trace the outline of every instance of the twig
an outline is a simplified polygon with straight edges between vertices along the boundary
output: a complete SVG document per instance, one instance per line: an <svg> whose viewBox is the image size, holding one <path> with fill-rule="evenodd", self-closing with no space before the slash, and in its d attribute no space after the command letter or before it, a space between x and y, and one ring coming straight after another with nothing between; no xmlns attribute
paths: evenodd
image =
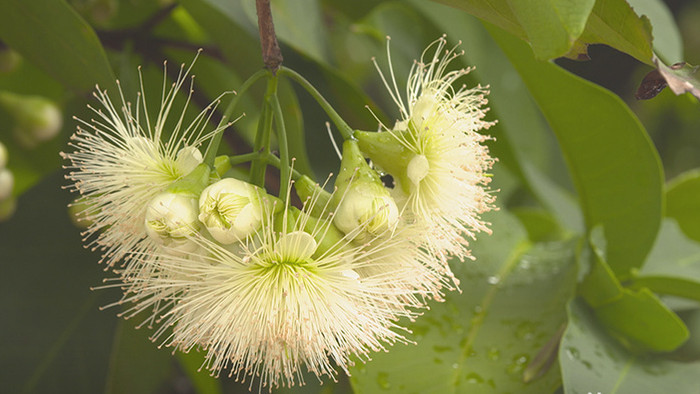
<svg viewBox="0 0 700 394"><path fill-rule="evenodd" d="M274 76L282 63L283 59L276 36L272 19L272 15L270 5L270 0L256 0L256 6L258 18L259 32L261 43L263 61L267 69L271 71Z"/></svg>

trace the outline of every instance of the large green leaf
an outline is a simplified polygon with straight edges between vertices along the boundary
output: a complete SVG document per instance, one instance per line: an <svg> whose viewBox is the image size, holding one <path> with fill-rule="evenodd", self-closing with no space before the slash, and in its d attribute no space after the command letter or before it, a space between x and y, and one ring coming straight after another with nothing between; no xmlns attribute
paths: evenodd
<svg viewBox="0 0 700 394"><path fill-rule="evenodd" d="M90 26L63 0L5 0L0 3L0 38L11 47L19 52L33 63L71 89L82 91L89 91L98 83L102 89L114 90L114 76L103 49L96 35Z"/></svg>
<svg viewBox="0 0 700 394"><path fill-rule="evenodd" d="M579 301L572 301L568 307L569 323L560 345L559 358L565 394L607 393L612 394L663 393L670 391L680 394L696 394L698 389L697 377L700 372L700 363L682 363L656 358L648 358L631 354L605 333L604 329L600 327L592 313Z"/></svg>
<svg viewBox="0 0 700 394"><path fill-rule="evenodd" d="M565 55L575 58L586 53L586 45L597 43L606 44L627 53L641 61L650 64L652 60L651 27L647 18L637 16L625 0L597 0L591 11L592 1L533 1L501 0L484 1L472 0L435 0L466 11L517 36L530 43L538 59L549 59Z"/></svg>
<svg viewBox="0 0 700 394"><path fill-rule="evenodd" d="M452 266L461 283L462 293L449 293L444 303L430 305L431 309L409 326L415 345L395 345L386 353L373 354L371 362L355 365L351 380L356 393L394 392L399 393L455 393L459 392L480 393L551 393L560 383L557 369L545 370L542 377L529 383L523 382L525 368L556 333L564 321L564 305L572 294L576 276L572 243L529 244L522 228L512 216L502 211L489 216L494 232L492 236L482 235L473 245L474 262L455 262Z"/></svg>
<svg viewBox="0 0 700 394"><path fill-rule="evenodd" d="M578 193L587 227L603 224L607 241L607 260L614 272L624 278L632 268L641 266L656 236L661 220L663 174L658 155L641 123L621 100L610 92L570 73L549 62L536 61L529 47L515 37L493 26L488 29L518 71L557 137Z"/></svg>
<svg viewBox="0 0 700 394"><path fill-rule="evenodd" d="M700 241L700 197L700 169L682 174L669 183L666 193L666 216L676 219L680 227L687 236L697 241Z"/></svg>
<svg viewBox="0 0 700 394"><path fill-rule="evenodd" d="M104 390L111 345L116 321L115 311L99 311L98 307L114 300L119 295L111 291L91 292L89 287L100 283L105 274L102 267L97 264L98 256L82 248L79 230L72 225L66 212L71 196L59 187L66 182L60 174L56 173L19 198L17 212L9 221L0 223L0 313L3 317L0 341L0 378L3 393L47 393L51 392L96 393Z"/></svg>

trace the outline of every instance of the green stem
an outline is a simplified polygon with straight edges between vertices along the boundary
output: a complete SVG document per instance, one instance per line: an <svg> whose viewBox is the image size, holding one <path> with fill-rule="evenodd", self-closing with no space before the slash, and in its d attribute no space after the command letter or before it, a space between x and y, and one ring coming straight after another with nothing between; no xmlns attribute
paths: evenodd
<svg viewBox="0 0 700 394"><path fill-rule="evenodd" d="M267 70L261 69L246 80L237 93L235 98L230 102L224 113L222 118L217 127L218 131L212 138L207 149L204 162L213 168L216 156L224 131L231 124L226 124L229 120L234 110L237 106L243 94L257 81L269 73Z"/></svg>
<svg viewBox="0 0 700 394"><path fill-rule="evenodd" d="M235 166L244 163L252 161L264 157L262 152L252 152L250 153L232 156L229 159L231 166Z"/></svg>
<svg viewBox="0 0 700 394"><path fill-rule="evenodd" d="M268 80L266 92L264 96L263 105L261 116L256 134L254 150L257 152L262 152L266 155L270 153L270 141L273 117L273 112L271 106L271 97L276 97L278 77L268 72ZM265 184L266 161L263 157L253 160L251 167L250 178L250 183L257 185L264 188Z"/></svg>
<svg viewBox="0 0 700 394"><path fill-rule="evenodd" d="M277 157L271 154L270 153L267 157L267 163L268 163L281 170L282 172L282 164L280 158ZM295 169L288 167L291 171L292 179L296 180L300 178L305 175Z"/></svg>
<svg viewBox="0 0 700 394"><path fill-rule="evenodd" d="M279 101L278 97L275 95L270 97L270 103L274 114L277 133L279 151L281 164L280 169L280 187L279 198L286 198L289 188L290 163L287 136L282 110Z"/></svg>
<svg viewBox="0 0 700 394"><path fill-rule="evenodd" d="M324 110L336 126L344 139L347 140L352 138L353 132L352 128L345 122L335 110L313 85L302 76L296 72L286 67L282 66L277 73L280 75L286 75L295 81L305 89L319 104Z"/></svg>

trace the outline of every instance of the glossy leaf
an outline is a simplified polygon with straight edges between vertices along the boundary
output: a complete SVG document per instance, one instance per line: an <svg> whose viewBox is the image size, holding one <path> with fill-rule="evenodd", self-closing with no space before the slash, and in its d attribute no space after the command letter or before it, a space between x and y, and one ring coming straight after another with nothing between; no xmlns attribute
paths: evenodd
<svg viewBox="0 0 700 394"><path fill-rule="evenodd" d="M569 323L563 337L559 352L559 361L562 373L564 392L568 394L585 394L590 393L623 394L656 393L666 392L672 387L675 394L693 394L697 392L697 376L700 372L700 363L682 363L656 358L649 359L643 356L636 356L630 353L609 336L605 332L589 309L580 301L572 301L568 308Z"/></svg>
<svg viewBox="0 0 700 394"><path fill-rule="evenodd" d="M679 347L689 337L689 332L679 317L658 299L649 289L642 287L636 290L622 287L605 260L606 258L603 232L601 227L597 227L591 231L590 244L593 254L590 272L581 284L579 291L588 304L594 308L595 315L608 330L612 333L623 343L636 350L650 351L670 351Z"/></svg>
<svg viewBox="0 0 700 394"><path fill-rule="evenodd" d="M445 303L432 303L431 309L409 326L413 333L410 337L416 344L394 345L388 353L372 354L372 361L354 366L351 378L355 391L359 393L389 392L406 393L503 393L507 392L528 393L552 392L559 383L558 371L551 369L543 372L543 376L528 383L522 382L525 368L556 333L563 321L565 301L572 295L576 272L572 243L531 244L525 240L525 232L510 215L502 211L489 216L494 232L492 236L481 235L473 246L474 262L454 262L452 266L461 282L462 293L448 293Z"/></svg>
<svg viewBox="0 0 700 394"><path fill-rule="evenodd" d="M115 78L99 40L90 26L63 0L7 0L0 2L0 38L48 74L52 76L69 88L83 92L92 90L96 83L102 88L113 92Z"/></svg>
<svg viewBox="0 0 700 394"><path fill-rule="evenodd" d="M670 182L669 182L666 193L666 216L670 217L676 220L679 226L685 235L697 241L700 241L700 197L700 171L696 170L682 174Z"/></svg>
<svg viewBox="0 0 700 394"><path fill-rule="evenodd" d="M494 27L488 29L518 71L557 137L578 193L587 227L603 224L607 241L607 260L614 273L624 278L632 268L640 267L652 245L660 224L662 208L662 168L656 151L642 125L623 102L609 91L573 75L551 63L537 61L528 47L518 39Z"/></svg>
<svg viewBox="0 0 700 394"><path fill-rule="evenodd" d="M649 19L653 29L653 45L655 53L667 62L672 63L679 62L684 60L683 51L683 43L681 34L672 14L665 2L661 0L626 0L634 10L636 14L640 16L644 15Z"/></svg>
<svg viewBox="0 0 700 394"><path fill-rule="evenodd" d="M437 0L437 1L463 10L501 28L530 43L538 59L549 59L566 55L573 58L586 58L586 48L588 44L600 43L609 45L634 57L643 62L652 64L651 26L647 18L637 16L625 0L597 0L591 11L591 1L567 2L562 1L536 2L529 2L502 0L485 2L474 0ZM581 22L585 23L585 29L581 29Z"/></svg>

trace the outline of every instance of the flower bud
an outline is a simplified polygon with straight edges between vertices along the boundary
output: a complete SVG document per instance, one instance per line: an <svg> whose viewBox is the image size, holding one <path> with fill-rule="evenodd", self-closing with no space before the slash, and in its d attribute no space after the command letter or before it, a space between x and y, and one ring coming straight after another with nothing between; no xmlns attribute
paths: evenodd
<svg viewBox="0 0 700 394"><path fill-rule="evenodd" d="M225 178L205 188L199 199L199 219L205 226L214 239L223 244L229 244L243 239L260 228L264 209L272 209L274 197L267 195L265 191L251 184L232 178ZM274 204L277 208L281 208L282 203Z"/></svg>
<svg viewBox="0 0 700 394"><path fill-rule="evenodd" d="M332 197L330 193L324 190L321 186L306 175L301 175L294 183L294 187L302 202L305 206L309 206L311 214L319 218L329 206L329 202Z"/></svg>
<svg viewBox="0 0 700 394"><path fill-rule="evenodd" d="M1 141L0 143L0 169L4 169L7 164L8 157L8 153L7 149L4 144L3 145Z"/></svg>
<svg viewBox="0 0 700 394"><path fill-rule="evenodd" d="M185 252L191 252L197 249L197 245L188 238L195 234L199 230L197 199L191 195L168 192L164 192L156 196L150 203L146 211L145 224L146 232L150 238L162 245Z"/></svg>
<svg viewBox="0 0 700 394"><path fill-rule="evenodd" d="M0 201L3 201L7 199L11 196L14 184L14 178L12 173L8 168L0 169Z"/></svg>
<svg viewBox="0 0 700 394"><path fill-rule="evenodd" d="M343 146L343 155L340 172L336 181L337 190L332 199L337 205L333 223L342 231L347 234L360 235L359 241L364 242L367 235L375 237L392 230L398 222L398 209L394 201L374 170L369 167L359 149L357 141L346 141Z"/></svg>
<svg viewBox="0 0 700 394"><path fill-rule="evenodd" d="M58 107L51 101L41 96L25 96L6 91L0 92L0 103L13 117L16 123L14 134L20 144L27 148L32 148L40 143L51 139L58 134L62 126L62 114Z"/></svg>

